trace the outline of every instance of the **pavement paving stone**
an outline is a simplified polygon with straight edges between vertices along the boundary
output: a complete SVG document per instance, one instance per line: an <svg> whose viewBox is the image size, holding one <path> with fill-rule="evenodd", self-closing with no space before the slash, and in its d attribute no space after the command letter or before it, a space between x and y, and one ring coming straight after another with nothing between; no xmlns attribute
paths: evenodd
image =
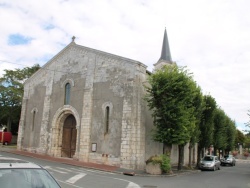
<svg viewBox="0 0 250 188"><path fill-rule="evenodd" d="M124 169L116 166L112 166L103 164L99 164L79 161L71 158L66 158L60 157L60 158L47 155L43 154L34 153L26 151L17 150L15 146L2 146L4 145L0 146L0 151L7 152L19 155L27 156L45 160L57 162L72 165L87 168L104 171L109 172L122 174L132 176L163 176L161 177L169 176L173 176L191 173L196 173L200 172L200 170L192 169L193 170L187 169L183 169L185 170L178 171L176 167L172 167L172 172L171 174L153 175L149 174L144 170L134 170Z"/></svg>

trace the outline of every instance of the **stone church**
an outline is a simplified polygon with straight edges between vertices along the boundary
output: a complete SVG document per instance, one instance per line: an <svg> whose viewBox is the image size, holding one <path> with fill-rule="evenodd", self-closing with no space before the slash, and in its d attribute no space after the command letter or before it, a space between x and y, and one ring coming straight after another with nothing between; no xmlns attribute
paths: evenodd
<svg viewBox="0 0 250 188"><path fill-rule="evenodd" d="M49 61L44 66L25 82L24 87L24 92L17 144L18 149L58 157L72 158L81 161L113 165L129 169L144 169L146 160L153 155L162 154L163 150L163 144L152 141L150 132L153 126L153 121L144 98L146 92L144 86L147 82L147 77L151 74L146 65L138 61L90 48L76 44L74 36L71 43L69 44ZM154 65L154 69L159 69L164 65L173 63L171 57L166 29L164 35L161 55L159 60ZM173 163L177 163L178 159L178 152L177 146L173 146L171 158ZM187 164L187 160L188 155L185 155L185 160ZM195 150L192 155L195 157Z"/></svg>

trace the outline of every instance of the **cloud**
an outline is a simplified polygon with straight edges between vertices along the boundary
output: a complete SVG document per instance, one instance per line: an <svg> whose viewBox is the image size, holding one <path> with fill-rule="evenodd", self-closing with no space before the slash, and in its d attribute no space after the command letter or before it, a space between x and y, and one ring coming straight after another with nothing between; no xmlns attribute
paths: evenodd
<svg viewBox="0 0 250 188"><path fill-rule="evenodd" d="M250 67L250 18L250 13L248 9L250 2L246 0L231 1L225 0L220 1L198 0L183 1L159 0L155 1L143 0L129 0L125 1L111 0L94 0L90 1L84 0L73 0L69 1L55 0L45 0L40 2L27 0L15 1L2 0L0 4L0 43L1 47L0 56L0 75L4 69L11 69L24 66L30 66L36 63L43 65L61 50L70 42L72 36L76 36L76 43L85 46L140 61L148 66L148 70L153 70L153 65L160 58L163 36L165 27L167 28L172 58L179 66L187 66L190 71L194 73L194 78L205 94L211 94L216 100L218 104L229 116L239 124L250 121L246 111L250 109L250 89L249 85L250 81L249 71Z"/></svg>

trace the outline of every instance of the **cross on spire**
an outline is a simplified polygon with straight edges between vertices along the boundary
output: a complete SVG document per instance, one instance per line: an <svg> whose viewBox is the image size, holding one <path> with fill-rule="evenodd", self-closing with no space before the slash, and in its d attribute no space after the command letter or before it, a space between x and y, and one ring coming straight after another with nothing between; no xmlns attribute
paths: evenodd
<svg viewBox="0 0 250 188"><path fill-rule="evenodd" d="M72 42L74 42L76 37L74 35L72 38Z"/></svg>

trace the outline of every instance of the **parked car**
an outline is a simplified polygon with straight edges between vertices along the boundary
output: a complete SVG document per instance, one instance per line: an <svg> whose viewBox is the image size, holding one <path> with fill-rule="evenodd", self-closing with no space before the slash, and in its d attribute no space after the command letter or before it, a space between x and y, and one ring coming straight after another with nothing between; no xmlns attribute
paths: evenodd
<svg viewBox="0 0 250 188"><path fill-rule="evenodd" d="M47 170L36 164L29 162L17 159L8 158L0 157L0 187L7 188L18 188L16 187L25 188L60 188L60 186L57 182Z"/></svg>
<svg viewBox="0 0 250 188"><path fill-rule="evenodd" d="M204 156L201 160L200 162L200 166L199 166L201 170L212 170L214 171L218 169L219 171L220 169L220 163L221 163L218 157L217 156L207 155L208 156Z"/></svg>
<svg viewBox="0 0 250 188"><path fill-rule="evenodd" d="M221 165L228 165L235 166L236 164L236 159L232 156L234 155L226 155L222 158L221 158L220 162L221 160Z"/></svg>
<svg viewBox="0 0 250 188"><path fill-rule="evenodd" d="M0 144L1 142L5 145L7 145L11 143L12 137L12 133L10 132L6 132L0 131Z"/></svg>

